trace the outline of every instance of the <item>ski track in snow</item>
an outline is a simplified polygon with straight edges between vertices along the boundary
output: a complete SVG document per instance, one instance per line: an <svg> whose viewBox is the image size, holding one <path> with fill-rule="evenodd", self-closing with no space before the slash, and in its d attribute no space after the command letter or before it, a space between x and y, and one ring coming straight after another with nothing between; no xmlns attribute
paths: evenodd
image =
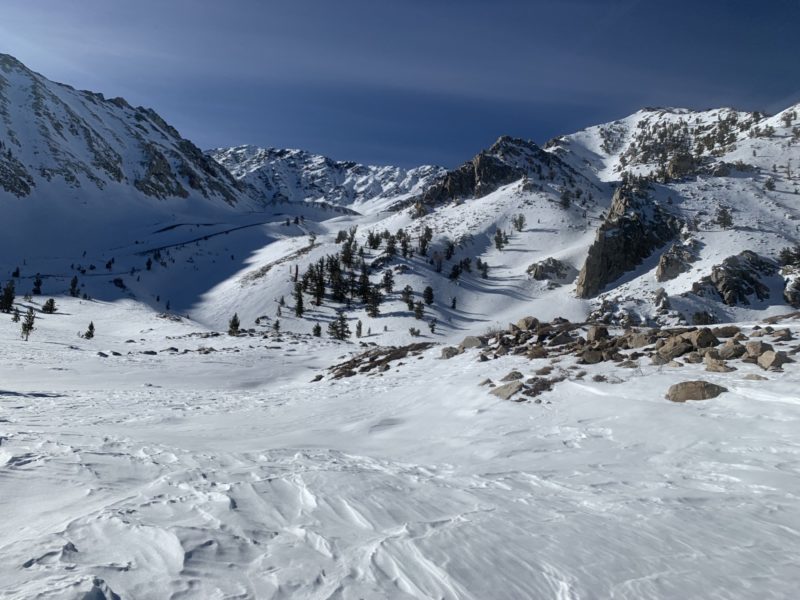
<svg viewBox="0 0 800 600"><path fill-rule="evenodd" d="M254 380L259 369L286 378L282 385L263 379L244 390L227 373L234 363L224 354L204 363L164 353L138 365L135 358L68 360L69 348L30 342L37 377L18 375L4 366L0 406L0 508L0 578L3 598L82 598L99 579L121 597L326 598L791 598L800 570L800 516L796 508L800 484L799 402L796 373L771 374L768 382L745 381L743 368L732 375L700 374L701 365L687 365L679 373L647 366L639 373L617 368L622 384L564 381L539 404L500 403L476 384L486 376L499 380L511 367L530 372L541 363L518 358L479 364L469 352L444 363L436 362L437 349L384 375L308 384L308 367L273 350L237 357ZM712 401L677 405L661 399L670 382L695 375L725 382L732 392ZM343 347L315 341L321 361L333 361ZM127 377L127 386L102 387L116 376ZM80 384L61 369L90 373ZM437 378L424 377L434 364Z"/></svg>

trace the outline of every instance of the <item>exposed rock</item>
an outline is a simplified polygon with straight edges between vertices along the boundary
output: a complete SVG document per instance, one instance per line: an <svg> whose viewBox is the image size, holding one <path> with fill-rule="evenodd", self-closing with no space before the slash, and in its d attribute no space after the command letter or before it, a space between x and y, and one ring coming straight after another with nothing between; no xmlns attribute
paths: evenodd
<svg viewBox="0 0 800 600"><path fill-rule="evenodd" d="M770 344L757 340L747 341L745 345L746 354L751 357L755 357L756 358L762 355L764 352L773 350L773 348Z"/></svg>
<svg viewBox="0 0 800 600"><path fill-rule="evenodd" d="M726 364L724 360L713 358L711 356L707 355L704 360L706 366L706 370L710 372L718 372L723 373L730 372L736 370L735 368L730 366Z"/></svg>
<svg viewBox="0 0 800 600"><path fill-rule="evenodd" d="M549 280L564 281L573 279L577 271L570 265L564 263L554 258L550 257L528 266L526 273L535 280Z"/></svg>
<svg viewBox="0 0 800 600"><path fill-rule="evenodd" d="M682 273L689 271L692 263L698 258L695 250L696 242L687 244L681 243L674 243L661 255L656 270L656 277L657 281L662 282L674 279Z"/></svg>
<svg viewBox="0 0 800 600"><path fill-rule="evenodd" d="M718 338L732 338L741 331L739 327L732 325L724 325L712 329L712 333Z"/></svg>
<svg viewBox="0 0 800 600"><path fill-rule="evenodd" d="M595 350L590 349L586 350L580 355L583 362L587 364L595 364L601 362L603 359L603 355L601 351Z"/></svg>
<svg viewBox="0 0 800 600"><path fill-rule="evenodd" d="M800 308L800 275L787 279L786 282L783 294L784 299L791 307Z"/></svg>
<svg viewBox="0 0 800 600"><path fill-rule="evenodd" d="M658 349L658 354L668 361L683 355L689 352L693 349L693 345L689 342L678 337L672 337L667 340L662 347Z"/></svg>
<svg viewBox="0 0 800 600"><path fill-rule="evenodd" d="M694 348L703 348L718 345L719 341L708 328L703 328L698 330L689 332L681 336L691 343Z"/></svg>
<svg viewBox="0 0 800 600"><path fill-rule="evenodd" d="M441 351L441 359L449 359L459 354L459 349L454 347L444 347Z"/></svg>
<svg viewBox="0 0 800 600"><path fill-rule="evenodd" d="M522 373L518 371L511 371L505 376L500 380L505 382L521 380L524 377Z"/></svg>
<svg viewBox="0 0 800 600"><path fill-rule="evenodd" d="M704 400L714 398L727 391L727 388L701 380L695 381L688 381L675 384L670 387L665 398L674 402L683 402L693 400Z"/></svg>
<svg viewBox="0 0 800 600"><path fill-rule="evenodd" d="M777 266L773 261L763 258L748 249L737 255L726 258L721 264L713 267L711 274L693 285L692 292L703 297L710 290L719 296L725 304L730 306L750 304L750 296L755 295L758 300L768 299L770 292L769 287L761 281L761 276L774 276L777 272Z"/></svg>
<svg viewBox="0 0 800 600"><path fill-rule="evenodd" d="M732 340L729 340L719 348L718 351L719 359L728 360L739 358L746 353L746 347Z"/></svg>
<svg viewBox="0 0 800 600"><path fill-rule="evenodd" d="M520 391L523 387L522 381L517 380L497 387L491 390L491 394L501 399L506 400L510 399L515 394Z"/></svg>
<svg viewBox="0 0 800 600"><path fill-rule="evenodd" d="M784 351L768 350L759 355L757 363L760 367L766 370L773 370L780 369L785 364L791 360Z"/></svg>
<svg viewBox="0 0 800 600"><path fill-rule="evenodd" d="M548 346L552 347L567 344L576 340L572 336L568 331L562 331L557 334L548 341Z"/></svg>
<svg viewBox="0 0 800 600"><path fill-rule="evenodd" d="M587 335L587 341L591 343L601 340L607 339L609 335L608 329L604 326L594 325L589 328Z"/></svg>
<svg viewBox="0 0 800 600"><path fill-rule="evenodd" d="M674 237L679 230L679 223L646 198L645 189L627 181L615 191L608 216L598 229L595 240L590 248L584 265L579 274L576 284L576 295L581 298L588 298L597 294L609 283L637 266L658 247Z"/></svg>
<svg viewBox="0 0 800 600"><path fill-rule="evenodd" d="M683 360L687 363L692 364L698 364L703 362L704 358L698 352L694 351L688 353L683 356Z"/></svg>
<svg viewBox="0 0 800 600"><path fill-rule="evenodd" d="M744 379L749 380L758 381L767 380L769 379L761 375L755 373L751 373L744 376Z"/></svg>
<svg viewBox="0 0 800 600"><path fill-rule="evenodd" d="M640 348L653 344L656 340L656 336L649 332L633 332L629 334L626 334L627 346L629 349Z"/></svg>
<svg viewBox="0 0 800 600"><path fill-rule="evenodd" d="M459 346L460 349L481 348L485 346L485 342L480 338L476 336L466 336Z"/></svg>
<svg viewBox="0 0 800 600"><path fill-rule="evenodd" d="M520 330L526 332L531 330L535 330L539 323L537 319L531 316L526 316L519 320L516 325Z"/></svg>
<svg viewBox="0 0 800 600"><path fill-rule="evenodd" d="M494 383L493 382L490 378L487 378L483 380L483 381L479 383L479 386L487 386L494 387Z"/></svg>

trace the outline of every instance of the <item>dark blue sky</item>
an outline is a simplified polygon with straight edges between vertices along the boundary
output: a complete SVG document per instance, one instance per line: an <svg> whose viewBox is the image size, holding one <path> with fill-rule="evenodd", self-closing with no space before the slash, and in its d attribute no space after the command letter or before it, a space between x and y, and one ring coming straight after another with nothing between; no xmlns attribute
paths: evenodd
<svg viewBox="0 0 800 600"><path fill-rule="evenodd" d="M141 0L126 2L112 0L4 0L0 6L0 51L12 54L49 78L152 107L203 148L244 143L281 147L299 147L341 159L407 165L429 163L456 166L505 133L542 142L551 137L629 114L643 106L733 107L774 111L800 101L800 0L669 0L552 0L548 1L464 0Z"/></svg>

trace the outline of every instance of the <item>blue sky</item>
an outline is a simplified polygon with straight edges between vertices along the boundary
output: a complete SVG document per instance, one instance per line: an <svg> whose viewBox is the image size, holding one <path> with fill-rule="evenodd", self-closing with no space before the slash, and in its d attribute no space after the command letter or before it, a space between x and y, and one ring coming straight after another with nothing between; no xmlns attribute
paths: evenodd
<svg viewBox="0 0 800 600"><path fill-rule="evenodd" d="M152 107L202 148L248 143L266 146L303 148L336 158L383 164L460 164L503 133L544 142L551 137L629 114L643 106L734 107L772 112L800 101L800 0L672 0L551 0L547 1L467 0L214 0L81 0L4 0L0 6L0 51L13 55L49 78Z"/></svg>

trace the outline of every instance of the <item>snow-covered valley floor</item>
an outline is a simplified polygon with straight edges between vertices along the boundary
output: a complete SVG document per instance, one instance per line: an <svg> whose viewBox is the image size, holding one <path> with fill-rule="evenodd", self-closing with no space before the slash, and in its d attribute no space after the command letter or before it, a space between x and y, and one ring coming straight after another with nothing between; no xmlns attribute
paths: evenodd
<svg viewBox="0 0 800 600"><path fill-rule="evenodd" d="M64 300L66 317L44 322L26 344L9 321L0 328L0 598L219 598L792 598L800 577L800 377L795 364L761 382L743 379L760 368L749 364L732 373L706 373L701 365L628 369L593 364L585 381L562 381L537 404L500 401L478 384L487 377L497 381L513 367L528 375L547 361L513 357L481 363L469 352L443 362L436 347L381 375L309 383L314 375L358 346L310 338L198 337L201 326L167 321L132 303L87 307L87 303ZM731 391L710 401L675 404L663 399L671 382L700 378L723 384ZM99 330L92 341L65 334L92 311ZM182 352L212 345L217 353ZM593 382L590 375L604 373L610 382Z"/></svg>

